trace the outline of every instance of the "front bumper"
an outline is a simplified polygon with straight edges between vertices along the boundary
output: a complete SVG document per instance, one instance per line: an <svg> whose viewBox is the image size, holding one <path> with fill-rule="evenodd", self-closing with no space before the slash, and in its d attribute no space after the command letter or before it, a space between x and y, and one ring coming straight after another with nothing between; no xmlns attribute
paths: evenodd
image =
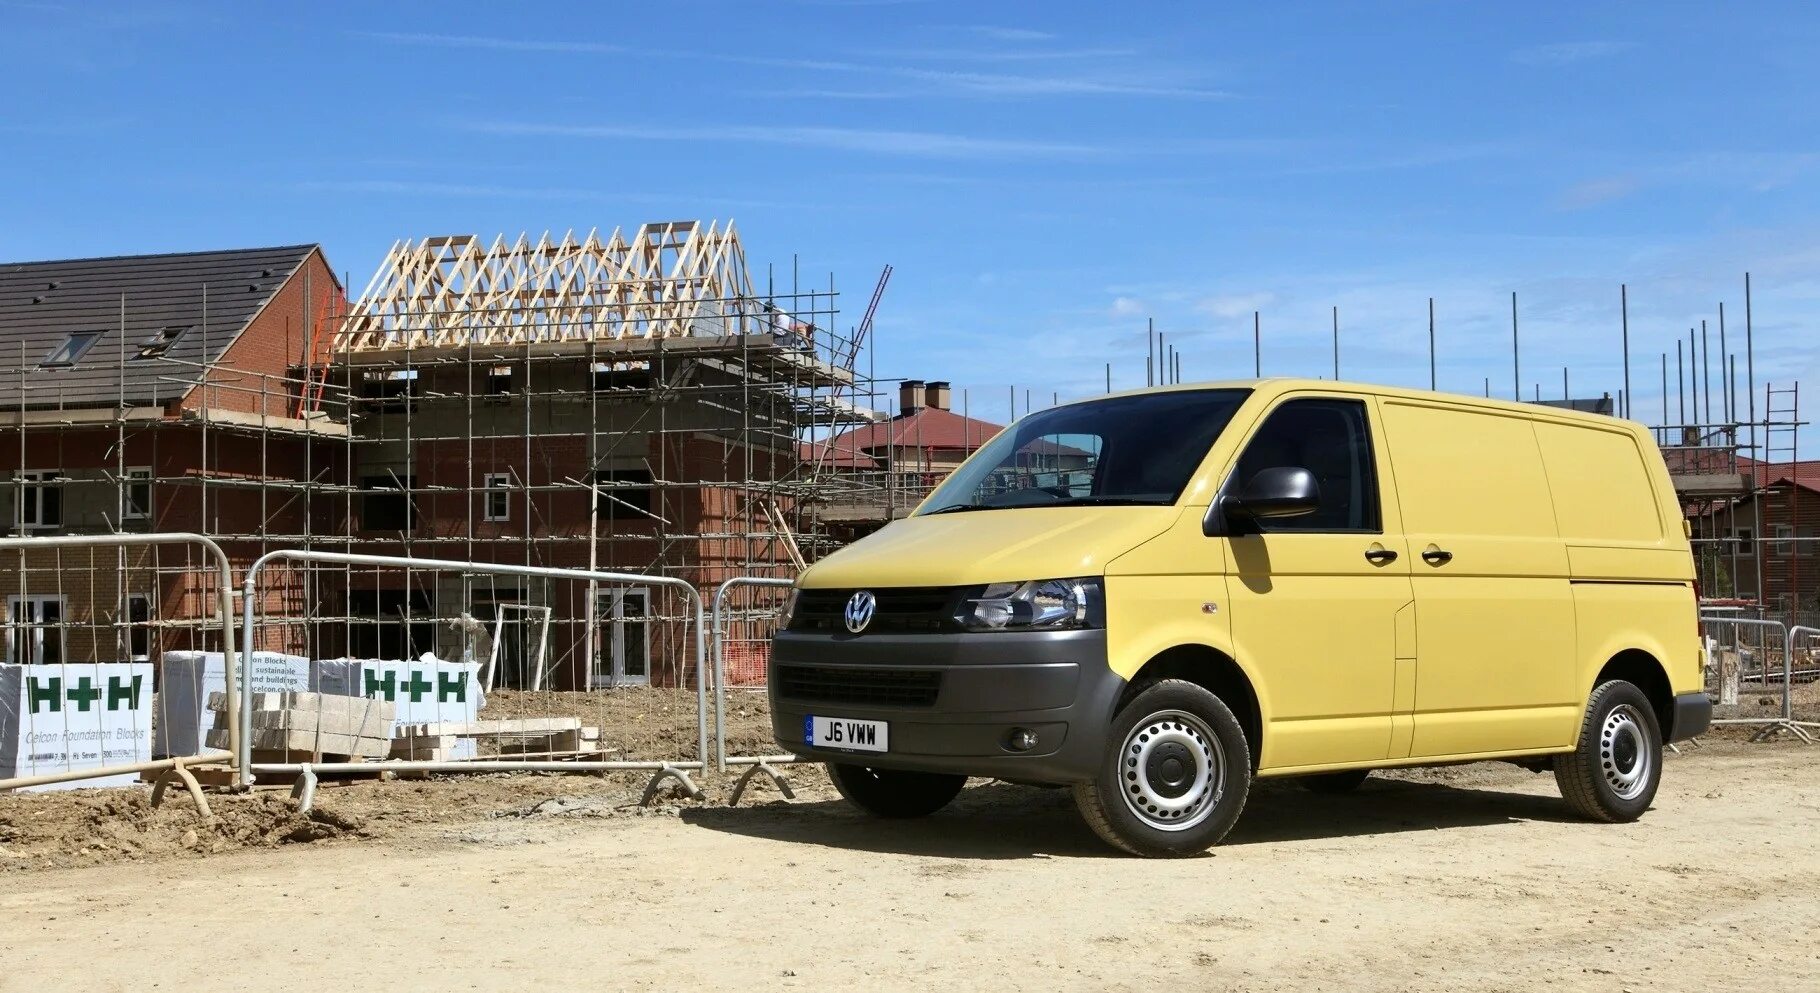
<svg viewBox="0 0 1820 993"><path fill-rule="evenodd" d="M846 636L814 632L781 632L773 639L768 684L774 734L780 747L808 760L1057 784L1084 782L1094 777L1103 756L1104 738L1125 681L1108 667L1104 631L1068 631ZM889 752L875 753L813 747L805 740L805 720L809 715L889 722ZM1014 751L1008 742L1014 728L1035 730L1039 742L1027 751ZM918 690L885 692L884 686L903 687L914 684Z"/></svg>
<svg viewBox="0 0 1820 993"><path fill-rule="evenodd" d="M1668 742L1688 740L1706 732L1711 722L1713 705L1706 693L1702 692L1678 695L1674 698L1671 716L1672 723L1666 738Z"/></svg>

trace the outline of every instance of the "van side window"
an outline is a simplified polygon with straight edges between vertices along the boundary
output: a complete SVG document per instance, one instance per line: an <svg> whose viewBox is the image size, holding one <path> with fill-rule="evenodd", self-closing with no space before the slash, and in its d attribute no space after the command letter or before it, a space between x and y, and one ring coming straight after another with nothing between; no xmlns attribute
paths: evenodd
<svg viewBox="0 0 1820 993"><path fill-rule="evenodd" d="M1262 470L1275 467L1295 467L1310 470L1320 487L1320 507L1310 514L1260 522L1265 532L1377 532L1381 530L1375 467L1365 405L1361 400L1311 399L1290 400L1271 412L1248 444L1238 463L1235 478L1241 483Z"/></svg>

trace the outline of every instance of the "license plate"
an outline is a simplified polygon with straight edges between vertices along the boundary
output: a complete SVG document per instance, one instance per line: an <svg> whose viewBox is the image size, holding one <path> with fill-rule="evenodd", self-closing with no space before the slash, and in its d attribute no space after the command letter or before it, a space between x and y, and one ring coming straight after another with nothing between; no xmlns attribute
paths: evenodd
<svg viewBox="0 0 1820 993"><path fill-rule="evenodd" d="M888 723L882 721L860 720L833 717L807 716L805 720L805 742L812 747L855 751L888 752Z"/></svg>

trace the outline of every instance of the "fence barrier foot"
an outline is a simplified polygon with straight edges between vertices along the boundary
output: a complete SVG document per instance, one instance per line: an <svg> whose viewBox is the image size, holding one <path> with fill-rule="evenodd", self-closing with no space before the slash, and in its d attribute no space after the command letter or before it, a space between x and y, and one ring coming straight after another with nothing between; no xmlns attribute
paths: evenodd
<svg viewBox="0 0 1820 993"><path fill-rule="evenodd" d="M1760 743L1774 739L1780 732L1787 732L1807 744L1817 744L1816 739L1803 728L1805 723L1791 720L1784 720L1771 723L1765 725L1749 739L1753 743ZM1820 723L1806 726L1820 727Z"/></svg>
<svg viewBox="0 0 1820 993"><path fill-rule="evenodd" d="M166 790L173 780L181 782L188 792L200 816L206 821L212 821L214 817L212 810L200 785L195 776L180 762L163 772L155 782L150 799L150 806L156 808L162 804Z"/></svg>
<svg viewBox="0 0 1820 993"><path fill-rule="evenodd" d="M757 775L761 773L768 777L778 788L784 799L793 801L795 798L793 790L786 776L777 769L766 763L760 762L749 767L738 780L728 802L729 807L736 806L751 780Z"/></svg>
<svg viewBox="0 0 1820 993"><path fill-rule="evenodd" d="M305 763L292 790L292 797L297 803L299 813L307 813L312 809L318 780L316 775L309 765Z"/></svg>
<svg viewBox="0 0 1820 993"><path fill-rule="evenodd" d="M678 783L685 796L690 799L700 799L703 792L689 779L686 772L671 765L666 764L654 774L647 786L640 802L640 806L650 806L657 793L660 785L666 778L673 779Z"/></svg>

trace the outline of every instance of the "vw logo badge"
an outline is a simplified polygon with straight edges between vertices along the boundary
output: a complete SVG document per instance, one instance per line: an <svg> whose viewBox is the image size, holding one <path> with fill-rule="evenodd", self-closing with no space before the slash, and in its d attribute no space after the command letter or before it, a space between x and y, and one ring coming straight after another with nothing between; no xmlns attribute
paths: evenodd
<svg viewBox="0 0 1820 993"><path fill-rule="evenodd" d="M876 607L876 599L873 593L866 591L858 591L848 600L844 612L844 622L850 632L856 634L861 633L869 624L873 618Z"/></svg>

